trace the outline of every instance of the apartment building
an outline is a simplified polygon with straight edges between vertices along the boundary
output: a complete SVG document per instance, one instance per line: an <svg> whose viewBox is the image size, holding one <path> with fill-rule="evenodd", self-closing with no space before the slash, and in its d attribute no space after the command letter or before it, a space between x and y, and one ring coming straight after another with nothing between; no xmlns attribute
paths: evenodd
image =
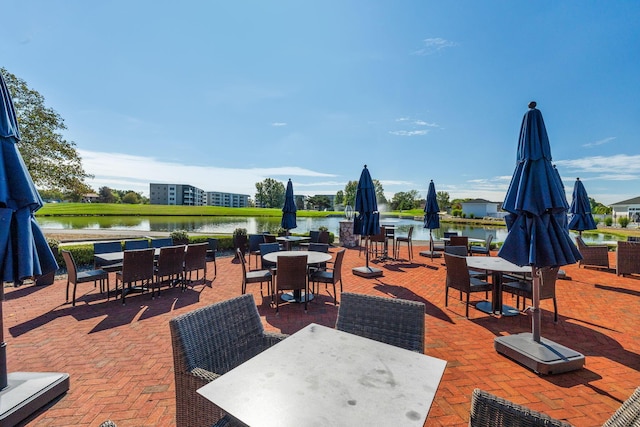
<svg viewBox="0 0 640 427"><path fill-rule="evenodd" d="M248 207L249 205L249 195L241 194L210 191L205 193L204 200L206 205L210 206L233 207L233 208Z"/></svg>
<svg viewBox="0 0 640 427"><path fill-rule="evenodd" d="M174 184L168 184L150 183L150 198L150 204L169 205L204 206L204 191L196 187L190 185Z"/></svg>

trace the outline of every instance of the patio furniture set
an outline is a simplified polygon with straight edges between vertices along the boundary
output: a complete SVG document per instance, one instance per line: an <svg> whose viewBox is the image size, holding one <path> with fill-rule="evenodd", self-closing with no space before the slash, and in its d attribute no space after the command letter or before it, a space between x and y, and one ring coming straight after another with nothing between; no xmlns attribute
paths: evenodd
<svg viewBox="0 0 640 427"><path fill-rule="evenodd" d="M634 237L630 236L627 241L620 241L616 242L616 273L618 276L623 275L640 274L640 242L636 241ZM609 258L609 249L608 245L586 245L582 237L578 236L576 239L577 246L583 258L579 262L579 266L610 269Z"/></svg>
<svg viewBox="0 0 640 427"><path fill-rule="evenodd" d="M79 283L100 283L100 293L106 292L108 301L110 296L109 272L115 273L115 295L120 294L124 306L127 294L133 292L144 292L151 291L152 298L160 294L161 285L180 286L184 290L189 283L206 279L207 259L214 261L214 272L218 273L215 264L215 253L217 249L217 240L211 239L206 243L182 245L173 245L172 239L154 239L150 242L146 239L124 241L124 251L121 242L102 242L94 243L94 270L78 271L75 261L70 251L61 250L67 271L66 301L69 301L69 288L73 284L72 305L76 305L76 288ZM202 278L199 277L202 270Z"/></svg>

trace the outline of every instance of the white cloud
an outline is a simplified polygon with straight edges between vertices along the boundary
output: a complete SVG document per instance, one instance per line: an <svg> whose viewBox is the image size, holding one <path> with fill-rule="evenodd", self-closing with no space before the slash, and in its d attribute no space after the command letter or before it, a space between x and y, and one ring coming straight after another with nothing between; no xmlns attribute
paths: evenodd
<svg viewBox="0 0 640 427"><path fill-rule="evenodd" d="M204 166L186 165L160 160L150 157L137 156L118 153L112 153L78 150L82 158L84 170L96 177L86 182L96 190L103 186L124 190L133 190L148 195L149 183L171 183L192 185L207 191L220 191L244 194L251 194L255 189L255 183L270 177L275 179L279 177L331 177L335 175L292 166L287 166L271 168L225 168L213 166Z"/></svg>
<svg viewBox="0 0 640 427"><path fill-rule="evenodd" d="M457 46L458 44L452 41L447 40L442 38L428 38L423 41L423 47L413 52L414 55L423 56L429 55L437 52L446 48L453 47Z"/></svg>
<svg viewBox="0 0 640 427"><path fill-rule="evenodd" d="M271 126L276 127L280 127L287 126L287 123L283 122L275 122L271 123Z"/></svg>
<svg viewBox="0 0 640 427"><path fill-rule="evenodd" d="M423 120L417 120L412 123L419 126L435 127L439 127L440 126L436 123L429 123Z"/></svg>
<svg viewBox="0 0 640 427"><path fill-rule="evenodd" d="M569 160L558 160L555 165L561 166L573 172L582 172L591 174L596 173L600 173L613 177L623 175L636 175L637 178L640 173L640 155L630 155L621 154L610 156L598 156ZM617 173L612 174L613 170Z"/></svg>
<svg viewBox="0 0 640 427"><path fill-rule="evenodd" d="M398 136L420 136L428 134L428 130L418 130L410 131L401 130L397 131L389 131L390 134Z"/></svg>
<svg viewBox="0 0 640 427"><path fill-rule="evenodd" d="M583 147L590 147L597 146L609 143L615 140L617 138L615 137L608 137L601 140L596 141L591 143L583 144Z"/></svg>

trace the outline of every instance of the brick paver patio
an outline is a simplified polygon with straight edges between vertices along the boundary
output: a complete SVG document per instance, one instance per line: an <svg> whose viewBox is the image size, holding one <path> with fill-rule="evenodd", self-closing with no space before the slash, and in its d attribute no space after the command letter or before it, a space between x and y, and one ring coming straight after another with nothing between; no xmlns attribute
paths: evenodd
<svg viewBox="0 0 640 427"><path fill-rule="evenodd" d="M569 266L564 267L569 280L558 280L557 292L560 320L554 325L551 300L543 300L542 336L572 348L586 355L586 366L582 370L551 376L540 376L496 353L493 347L494 336L531 331L529 316L495 317L470 308L470 319L464 318L464 305L453 291L448 308L444 306L444 286L445 270L441 260L416 257L411 263L405 260L378 264L385 276L378 279L363 279L351 274L351 267L364 265L364 255L359 257L358 250L349 249L343 265L345 291L419 300L426 304L426 354L447 360L448 364L425 426L467 426L471 391L477 387L579 426L600 426L640 384L640 279L617 277L613 271L606 272ZM168 321L175 316L240 294L241 266L228 257L218 259L218 274L214 280L212 263L207 276L214 281L204 286L199 284L183 293L178 288L163 289L161 298L151 299L150 294L129 296L125 307L112 299L108 302L89 284L79 285L77 307L64 302L66 279L61 279L49 286L5 287L4 322L9 372L68 372L71 383L69 392L29 421L28 426L95 426L110 418L120 426L173 426L175 413L173 366ZM300 305L282 305L279 317L260 294L259 285L249 285L267 329L292 334L310 322L334 326L337 311L333 299L324 289L305 314ZM477 300L484 294L474 294L471 298ZM407 257L404 246L400 255Z"/></svg>

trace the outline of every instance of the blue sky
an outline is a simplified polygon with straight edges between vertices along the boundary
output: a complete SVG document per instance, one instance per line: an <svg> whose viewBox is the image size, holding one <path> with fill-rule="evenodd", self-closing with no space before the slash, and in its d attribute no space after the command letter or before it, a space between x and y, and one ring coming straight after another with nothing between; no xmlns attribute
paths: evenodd
<svg viewBox="0 0 640 427"><path fill-rule="evenodd" d="M439 191L447 191L452 198L479 197L502 202L514 169L519 128L529 100L536 100L546 123L554 161L567 188L569 203L575 178L580 176L590 196L606 204L640 196L640 2L634 1L351 1L347 0L301 1L76 1L25 0L2 4L3 24L0 28L0 64L43 95L47 104L66 120L65 138L76 143L87 172L96 175L90 185L149 192L149 182L193 184L207 191L224 191L255 195L255 183L269 177L284 182L291 177L296 195L333 194L358 177L366 163L373 178L380 180L389 198L399 191L417 190L424 198L431 178Z"/></svg>

